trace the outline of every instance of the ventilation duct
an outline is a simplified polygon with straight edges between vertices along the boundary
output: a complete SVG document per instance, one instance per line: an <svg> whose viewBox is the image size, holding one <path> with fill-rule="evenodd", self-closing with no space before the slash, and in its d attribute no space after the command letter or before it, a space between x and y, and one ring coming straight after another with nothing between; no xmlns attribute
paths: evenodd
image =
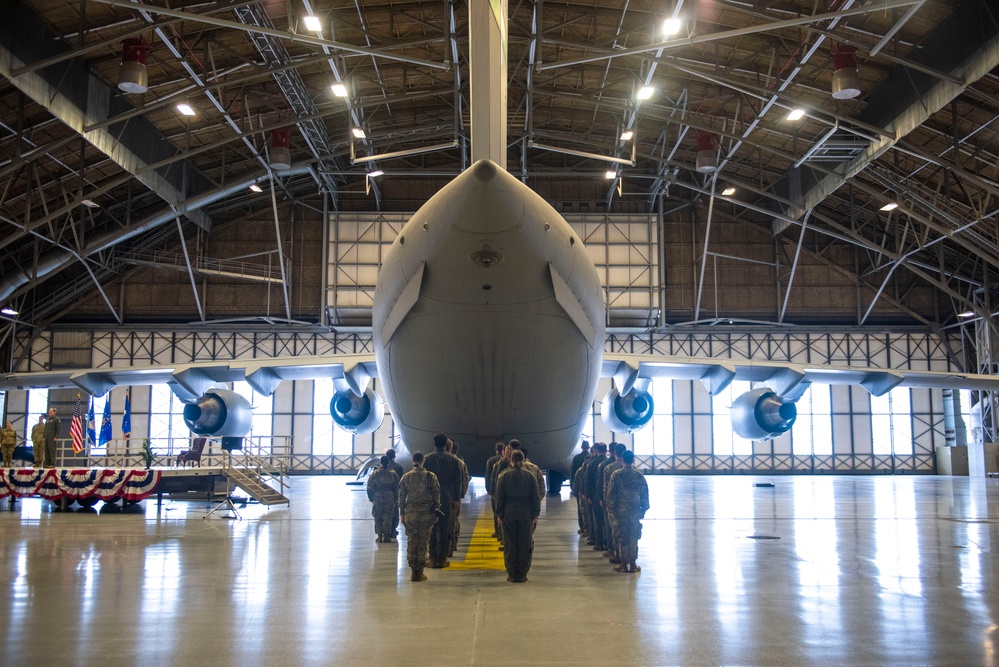
<svg viewBox="0 0 999 667"><path fill-rule="evenodd" d="M290 145L291 131L284 129L273 130L270 139L269 164L274 170L287 170L291 167Z"/></svg>
<svg viewBox="0 0 999 667"><path fill-rule="evenodd" d="M857 98L861 93L859 74L856 61L856 49L852 47L838 46L832 50L834 70L832 82L832 97L841 100Z"/></svg>
<svg viewBox="0 0 999 667"><path fill-rule="evenodd" d="M701 173L713 173L718 167L716 134L697 132L697 143L698 151L696 159L696 170Z"/></svg>

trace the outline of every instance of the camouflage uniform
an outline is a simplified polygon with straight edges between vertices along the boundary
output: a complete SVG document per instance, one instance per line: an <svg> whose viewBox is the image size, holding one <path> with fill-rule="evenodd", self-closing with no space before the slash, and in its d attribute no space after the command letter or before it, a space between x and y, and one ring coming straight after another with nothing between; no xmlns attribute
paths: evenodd
<svg viewBox="0 0 999 667"><path fill-rule="evenodd" d="M441 568L448 565L447 557L450 547L450 533L452 509L453 502L461 499L462 474L459 460L453 455L442 450L438 450L426 456L424 464L426 470L435 474L440 485L440 509L445 515L435 524L431 533L430 544L430 553L431 567Z"/></svg>
<svg viewBox="0 0 999 667"><path fill-rule="evenodd" d="M45 425L42 420L32 428L31 437L34 455L34 467L39 468L43 467L44 457L44 431Z"/></svg>
<svg viewBox="0 0 999 667"><path fill-rule="evenodd" d="M610 548L609 529L606 510L603 504L605 487L604 484L604 471L607 466L614 462L613 456L608 456L596 464L595 476L592 485L592 496L593 510L599 518L597 530L599 531L596 540L596 548L604 551Z"/></svg>
<svg viewBox="0 0 999 667"><path fill-rule="evenodd" d="M599 464L606 460L605 455L594 455L583 466L584 475L583 480L583 493L586 499L587 510L589 514L591 530L588 534L588 543L599 546L602 539L603 523L603 517L600 508L595 499L597 484L597 473Z"/></svg>
<svg viewBox="0 0 999 667"><path fill-rule="evenodd" d="M0 449L2 449L3 467L12 467L12 455L16 445L17 432L10 426L5 426L0 433Z"/></svg>
<svg viewBox="0 0 999 667"><path fill-rule="evenodd" d="M505 457L501 457L499 461L493 466L491 476L491 483L493 490L493 500L494 522L496 530L496 536L500 543L503 544L503 527L499 520L500 515L496 507L495 491L500 475L506 470L510 468L510 463L509 459Z"/></svg>
<svg viewBox="0 0 999 667"><path fill-rule="evenodd" d="M366 488L368 500L373 503L372 512L375 522L375 530L378 542L389 542L392 538L393 525L397 519L395 514L397 506L399 479L398 475L391 469L379 467L369 476Z"/></svg>
<svg viewBox="0 0 999 667"><path fill-rule="evenodd" d="M396 500L394 508L391 535L394 538L398 536L399 512L398 503L396 494ZM400 481L404 473L403 467L392 459L389 463L389 469L396 473Z"/></svg>
<svg viewBox="0 0 999 667"><path fill-rule="evenodd" d="M611 475L607 498L610 510L616 518L621 551L620 555L621 563L616 569L620 571L637 571L636 562L638 551L638 541L641 536L641 520L650 506L647 483L643 474L632 466L626 464Z"/></svg>
<svg viewBox="0 0 999 667"><path fill-rule="evenodd" d="M398 499L399 507L407 537L407 562L413 570L413 579L418 581L418 576L422 576L425 562L428 556L428 550L431 531L436 521L434 510L439 508L441 498L440 485L435 475L420 467L415 467L405 474L399 484Z"/></svg>
<svg viewBox="0 0 999 667"><path fill-rule="evenodd" d="M620 553L619 538L617 532L616 519L610 511L610 506L606 499L608 494L611 475L624 466L619 458L615 457L612 461L605 466L603 470L603 497L605 501L604 507L606 522L605 537L608 550L612 551L614 555L611 562L619 562Z"/></svg>
<svg viewBox="0 0 999 667"><path fill-rule="evenodd" d="M532 474L535 478L538 485L540 497L545 497L546 493L544 474L538 466L526 458L523 464L523 468Z"/></svg>
<svg viewBox="0 0 999 667"><path fill-rule="evenodd" d="M498 524L498 519L495 513L495 505L493 497L495 488L492 473L494 467L502 458L502 454L497 454L487 460L486 465L484 478L486 491L490 496L493 512L493 517L494 529L493 536L499 535Z"/></svg>
<svg viewBox="0 0 999 667"><path fill-rule="evenodd" d="M582 514L583 528L583 535L586 535L588 540L592 532L592 516L589 510L585 494L585 467L592 457L588 457L579 468L574 476L573 483L578 500L580 504L580 513Z"/></svg>
<svg viewBox="0 0 999 667"><path fill-rule="evenodd" d="M533 521L540 513L540 499L535 476L528 471L518 467L512 467L502 473L497 482L496 491L496 507L503 523L503 532L505 539L504 559L509 581L525 581L532 562L533 550L533 539L532 535Z"/></svg>

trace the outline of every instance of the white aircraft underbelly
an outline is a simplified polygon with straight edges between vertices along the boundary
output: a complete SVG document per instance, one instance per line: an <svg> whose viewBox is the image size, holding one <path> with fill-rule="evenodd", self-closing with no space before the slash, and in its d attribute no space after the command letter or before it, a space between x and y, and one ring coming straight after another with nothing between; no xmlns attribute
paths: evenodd
<svg viewBox="0 0 999 667"><path fill-rule="evenodd" d="M430 451L433 432L444 431L462 445L461 453L473 470L481 468L497 440L520 439L537 465L561 470L578 439L592 404L602 360L604 310L597 274L584 248L564 219L530 189L490 162L480 161L435 195L405 226L383 265L375 298L374 333L377 368L395 422L408 449Z"/></svg>

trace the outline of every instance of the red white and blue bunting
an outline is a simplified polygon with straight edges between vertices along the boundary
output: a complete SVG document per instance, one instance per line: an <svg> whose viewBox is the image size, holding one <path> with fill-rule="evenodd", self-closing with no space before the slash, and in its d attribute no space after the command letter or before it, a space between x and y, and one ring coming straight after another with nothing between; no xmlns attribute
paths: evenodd
<svg viewBox="0 0 999 667"><path fill-rule="evenodd" d="M134 469L36 469L32 468L12 469L0 469L0 499L10 496L21 497L37 495L53 501L64 499L73 500L91 497L108 500L120 497L130 501L139 501L152 494L161 478L161 471Z"/></svg>

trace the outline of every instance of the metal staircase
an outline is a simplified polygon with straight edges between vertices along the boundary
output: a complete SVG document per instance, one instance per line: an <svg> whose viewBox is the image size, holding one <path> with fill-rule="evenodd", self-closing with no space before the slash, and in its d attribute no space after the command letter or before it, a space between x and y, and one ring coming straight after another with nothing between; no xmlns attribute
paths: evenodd
<svg viewBox="0 0 999 667"><path fill-rule="evenodd" d="M267 506L284 504L290 506L290 501L283 493L288 483L285 477L285 465L283 456L249 451L249 446L239 454L229 453L223 465L223 474L233 483L261 504ZM280 488L279 492L271 483L275 483Z"/></svg>

